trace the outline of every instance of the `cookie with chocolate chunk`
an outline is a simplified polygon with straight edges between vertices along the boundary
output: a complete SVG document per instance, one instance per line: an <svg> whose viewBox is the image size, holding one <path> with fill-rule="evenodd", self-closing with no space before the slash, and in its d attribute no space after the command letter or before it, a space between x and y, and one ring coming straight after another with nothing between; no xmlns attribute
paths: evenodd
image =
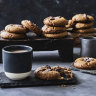
<svg viewBox="0 0 96 96"><path fill-rule="evenodd" d="M47 65L48 66L44 66L37 68L34 72L35 76L40 79L47 80L51 80L62 79L69 80L73 78L73 74L71 70L67 68L63 67L56 66L52 67L51 67Z"/></svg>
<svg viewBox="0 0 96 96"><path fill-rule="evenodd" d="M42 27L42 31L45 33L50 33L48 34L54 33L52 34L56 33L60 33L66 31L66 28L64 27L53 27L45 25Z"/></svg>
<svg viewBox="0 0 96 96"><path fill-rule="evenodd" d="M72 20L74 22L90 22L94 21L94 17L86 14L78 14L74 16L73 15Z"/></svg>
<svg viewBox="0 0 96 96"><path fill-rule="evenodd" d="M96 36L96 32L92 33L86 33L88 34L84 33L80 33L72 32L74 33L70 33L69 35L74 38L85 37L89 37Z"/></svg>
<svg viewBox="0 0 96 96"><path fill-rule="evenodd" d="M50 38L62 38L68 36L68 32L66 30L65 32L59 33L55 34L57 33L53 34L52 34L46 33L48 34L44 33L44 35L45 37Z"/></svg>
<svg viewBox="0 0 96 96"><path fill-rule="evenodd" d="M76 59L74 63L74 65L76 68L83 69L96 69L96 59L94 58L86 57L83 57Z"/></svg>
<svg viewBox="0 0 96 96"><path fill-rule="evenodd" d="M51 16L46 18L45 18L43 22L44 22L45 25L52 26L59 26L60 27L61 26L65 26L68 22L66 18L65 20L65 18L60 16L56 16L56 17Z"/></svg>
<svg viewBox="0 0 96 96"><path fill-rule="evenodd" d="M42 35L42 30L35 24L28 20L24 20L20 22L22 23L21 24L28 29L33 32L37 34L38 35Z"/></svg>
<svg viewBox="0 0 96 96"><path fill-rule="evenodd" d="M96 32L96 28L88 28L86 29L74 29L74 32L83 33L91 33Z"/></svg>
<svg viewBox="0 0 96 96"><path fill-rule="evenodd" d="M88 23L76 23L75 26L76 29L81 29L88 28L92 27L94 23L92 22Z"/></svg>
<svg viewBox="0 0 96 96"><path fill-rule="evenodd" d="M0 32L2 33L0 34L3 39L22 39L26 38L26 34L20 34L14 33L10 33L4 30Z"/></svg>
<svg viewBox="0 0 96 96"><path fill-rule="evenodd" d="M17 34L21 33L22 34L27 32L28 30L24 27L22 25L16 24L10 24L6 26L5 29L7 31L11 33L19 33Z"/></svg>

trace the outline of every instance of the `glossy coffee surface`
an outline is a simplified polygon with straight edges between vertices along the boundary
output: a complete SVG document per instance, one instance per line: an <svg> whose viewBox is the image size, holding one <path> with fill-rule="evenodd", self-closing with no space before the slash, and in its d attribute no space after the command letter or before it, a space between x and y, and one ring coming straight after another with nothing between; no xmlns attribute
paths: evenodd
<svg viewBox="0 0 96 96"><path fill-rule="evenodd" d="M12 52L26 52L28 50L11 50L13 51L9 51Z"/></svg>

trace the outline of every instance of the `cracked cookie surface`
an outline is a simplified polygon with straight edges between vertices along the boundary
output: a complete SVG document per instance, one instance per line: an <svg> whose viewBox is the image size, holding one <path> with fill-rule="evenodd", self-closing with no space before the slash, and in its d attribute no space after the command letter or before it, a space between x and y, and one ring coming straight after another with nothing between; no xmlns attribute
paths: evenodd
<svg viewBox="0 0 96 96"><path fill-rule="evenodd" d="M65 18L60 16L56 16L56 17L51 16L46 18L45 18L43 22L45 25L52 26L65 26L68 22L66 18L65 20Z"/></svg>
<svg viewBox="0 0 96 96"><path fill-rule="evenodd" d="M95 58L87 57L83 57L76 59L74 63L74 65L76 68L83 69L96 69L96 59Z"/></svg>
<svg viewBox="0 0 96 96"><path fill-rule="evenodd" d="M73 78L73 75L71 70L67 68L63 67L55 66L51 67L47 65L48 66L43 66L36 69L34 73L37 78L45 80L51 80L62 79L69 80Z"/></svg>

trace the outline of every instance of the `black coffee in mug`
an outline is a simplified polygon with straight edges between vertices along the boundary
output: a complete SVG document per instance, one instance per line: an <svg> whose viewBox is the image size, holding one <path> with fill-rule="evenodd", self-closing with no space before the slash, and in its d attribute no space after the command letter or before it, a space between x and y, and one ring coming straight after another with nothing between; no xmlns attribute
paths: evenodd
<svg viewBox="0 0 96 96"><path fill-rule="evenodd" d="M2 49L2 53L3 65L5 74L9 79L16 80L20 80L25 78L29 76L31 72L32 64L32 53L33 55L32 51L32 47L23 45L9 45L11 46L7 46Z"/></svg>

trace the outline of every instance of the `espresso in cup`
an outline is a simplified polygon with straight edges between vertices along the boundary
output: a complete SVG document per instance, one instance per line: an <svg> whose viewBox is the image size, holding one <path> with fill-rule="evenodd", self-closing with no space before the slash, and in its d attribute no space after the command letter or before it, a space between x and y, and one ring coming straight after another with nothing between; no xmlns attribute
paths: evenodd
<svg viewBox="0 0 96 96"><path fill-rule="evenodd" d="M12 52L26 52L28 50L11 50L13 51L9 51Z"/></svg>
<svg viewBox="0 0 96 96"><path fill-rule="evenodd" d="M5 74L9 79L15 80L19 80L23 79L27 77L31 74L32 64L32 47L23 45L10 45L12 46L7 46L2 49L3 66Z"/></svg>

